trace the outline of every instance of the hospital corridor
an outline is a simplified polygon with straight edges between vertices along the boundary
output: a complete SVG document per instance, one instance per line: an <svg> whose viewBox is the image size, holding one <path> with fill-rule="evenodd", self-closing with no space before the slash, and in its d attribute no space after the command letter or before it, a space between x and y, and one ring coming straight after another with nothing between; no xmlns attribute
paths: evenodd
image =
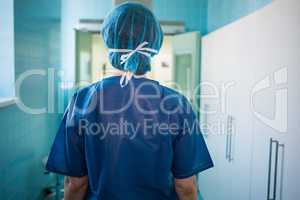
<svg viewBox="0 0 300 200"><path fill-rule="evenodd" d="M300 1L296 0L0 0L0 200L253 200L300 200L300 105Z"/></svg>

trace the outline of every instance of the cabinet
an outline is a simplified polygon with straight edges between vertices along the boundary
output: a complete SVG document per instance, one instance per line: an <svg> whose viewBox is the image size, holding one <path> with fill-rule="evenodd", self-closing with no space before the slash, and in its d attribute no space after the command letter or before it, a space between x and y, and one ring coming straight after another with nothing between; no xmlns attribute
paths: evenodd
<svg viewBox="0 0 300 200"><path fill-rule="evenodd" d="M299 79L294 75L300 73L299 65L300 41L299 37L300 33L299 25L300 15L299 11L300 7L299 1L291 0L286 1L279 1L275 3L264 12L261 12L256 16L259 21L256 25L255 39L256 47L257 45L255 56L251 56L251 60L255 58L255 63L253 70L259 79L253 88L254 92L252 97L253 101L253 136L254 140L252 164L252 176L251 195L252 199L263 199L288 200L299 199L300 193L298 188L300 177L299 169L300 165L299 158L299 147L300 137L299 132L296 127L299 120L300 109L297 103L300 99L299 90ZM278 30L278 23L284 25ZM274 109L265 109L271 106Z"/></svg>
<svg viewBox="0 0 300 200"><path fill-rule="evenodd" d="M300 195L299 185L300 181L300 158L299 153L300 135L298 126L300 111L298 103L300 99L299 85L300 41L299 37L300 33L299 25L300 17L300 2L295 0L279 0L250 15L210 34L203 38L202 57L202 72L201 122L208 125L202 126L208 146L216 166L199 176L199 187L203 200L220 200L224 199L233 200L290 200L299 199ZM210 128L210 124L223 123L217 130ZM213 113L205 113L205 109Z"/></svg>

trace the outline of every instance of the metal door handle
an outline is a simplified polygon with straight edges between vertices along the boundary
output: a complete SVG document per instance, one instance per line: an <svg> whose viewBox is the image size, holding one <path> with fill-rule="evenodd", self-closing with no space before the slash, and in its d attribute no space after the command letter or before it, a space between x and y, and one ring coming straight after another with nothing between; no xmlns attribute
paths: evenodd
<svg viewBox="0 0 300 200"><path fill-rule="evenodd" d="M226 139L226 155L225 156L228 161L229 159L229 143L228 145L229 141L229 135L227 132Z"/></svg>
<svg viewBox="0 0 300 200"><path fill-rule="evenodd" d="M276 200L277 193L277 189L278 171L278 162L279 152L279 148L283 148L282 149L284 153L284 144L280 144L279 141L275 140L272 138L270 139L269 156L269 160L268 179L268 183L267 200ZM272 197L271 194L271 176L272 170L273 144L275 144L275 158L274 169L273 180L274 180L273 184L273 188ZM283 167L283 161L284 163L283 157L281 162ZM281 186L282 188L282 185Z"/></svg>
<svg viewBox="0 0 300 200"><path fill-rule="evenodd" d="M226 158L230 163L233 159L232 154L232 139L233 131L232 133L233 127L232 128L233 124L233 118L232 116L228 116L227 121L226 140Z"/></svg>
<svg viewBox="0 0 300 200"><path fill-rule="evenodd" d="M233 149L232 151L233 145L233 138L234 134L233 129L233 120L234 120L232 116L230 116L230 128L229 133L230 131L230 136L229 140L230 138L229 142L230 140L229 151L229 162L233 161L234 160L233 155Z"/></svg>
<svg viewBox="0 0 300 200"><path fill-rule="evenodd" d="M273 140L271 137L269 147L269 159L268 174L268 179L267 194L267 200L271 200L270 195L271 179L272 162L272 158L273 146Z"/></svg>
<svg viewBox="0 0 300 200"><path fill-rule="evenodd" d="M229 125L229 121L227 117L226 131L226 148L225 152L226 156L225 154L226 160L229 160L229 130L228 132L229 128L228 129Z"/></svg>
<svg viewBox="0 0 300 200"><path fill-rule="evenodd" d="M274 142L276 145L276 151L278 151L278 141L275 140L274 141L272 137L270 140L269 153L269 158L268 175L268 179L267 196L267 200L276 200L276 189L275 185L276 181L275 180L277 177L276 173L277 175L275 168L276 170L276 163L278 161L277 158L275 162L274 177L273 190L272 197L272 199L270 194L271 190L271 176L272 168L273 146Z"/></svg>
<svg viewBox="0 0 300 200"><path fill-rule="evenodd" d="M282 199L283 189L283 184L284 168L284 162L285 158L284 160L285 152L285 145L283 144L279 144L279 148L283 149L282 150L281 159L281 168L280 173L281 171L280 184L280 189L279 187L280 191L280 198L278 199L282 200L283 198Z"/></svg>
<svg viewBox="0 0 300 200"><path fill-rule="evenodd" d="M208 113L207 113L209 109L209 105L207 104L205 104L204 107L204 116L203 125L202 125L204 129L203 130L204 137L205 137L207 138L209 134L208 127Z"/></svg>

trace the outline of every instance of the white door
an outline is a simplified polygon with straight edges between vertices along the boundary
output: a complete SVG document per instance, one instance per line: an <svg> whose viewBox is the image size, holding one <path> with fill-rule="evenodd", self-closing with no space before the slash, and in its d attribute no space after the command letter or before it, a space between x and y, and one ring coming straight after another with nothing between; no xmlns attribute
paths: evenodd
<svg viewBox="0 0 300 200"><path fill-rule="evenodd" d="M92 47L91 49L92 41L92 34L88 32L86 32L76 31L76 81L76 85L79 86L84 86L90 84L92 80L92 76L91 72L92 72L91 62L92 58Z"/></svg>
<svg viewBox="0 0 300 200"><path fill-rule="evenodd" d="M231 199L229 200L242 199L249 199L250 193L251 155L252 145L252 131L251 116L249 92L252 86L250 81L253 77L251 70L251 63L247 59L248 51L243 51L245 38L249 33L243 31L244 23L236 23L210 34L203 38L202 71L202 95L208 95L201 98L203 108L206 104L210 105L210 111L216 113L208 115L208 124L210 132L206 138L208 145L211 150L215 166L212 170L204 173L199 178L199 184L203 199L208 200Z"/></svg>
<svg viewBox="0 0 300 200"><path fill-rule="evenodd" d="M197 88L198 83L199 85L200 79L201 57L201 37L200 33L196 32L191 32L189 33L179 34L171 37L171 41L173 61L173 79L174 83L172 87L178 90L188 97L191 102L195 107L195 108L199 107L199 98Z"/></svg>

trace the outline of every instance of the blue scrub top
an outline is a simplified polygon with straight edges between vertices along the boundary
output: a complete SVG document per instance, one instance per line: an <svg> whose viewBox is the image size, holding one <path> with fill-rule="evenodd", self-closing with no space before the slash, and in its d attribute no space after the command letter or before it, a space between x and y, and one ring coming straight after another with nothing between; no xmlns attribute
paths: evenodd
<svg viewBox="0 0 300 200"><path fill-rule="evenodd" d="M173 178L187 178L213 166L212 161L199 127L198 121L187 100L184 96L169 88L162 86L158 82L144 78L133 78L126 87L121 88L119 83L120 77L116 76L104 79L75 93L65 113L50 153L46 167L49 171L73 177L80 177L88 175L89 183L88 199L107 200L156 200L160 199L171 200L177 199L173 184Z"/></svg>

